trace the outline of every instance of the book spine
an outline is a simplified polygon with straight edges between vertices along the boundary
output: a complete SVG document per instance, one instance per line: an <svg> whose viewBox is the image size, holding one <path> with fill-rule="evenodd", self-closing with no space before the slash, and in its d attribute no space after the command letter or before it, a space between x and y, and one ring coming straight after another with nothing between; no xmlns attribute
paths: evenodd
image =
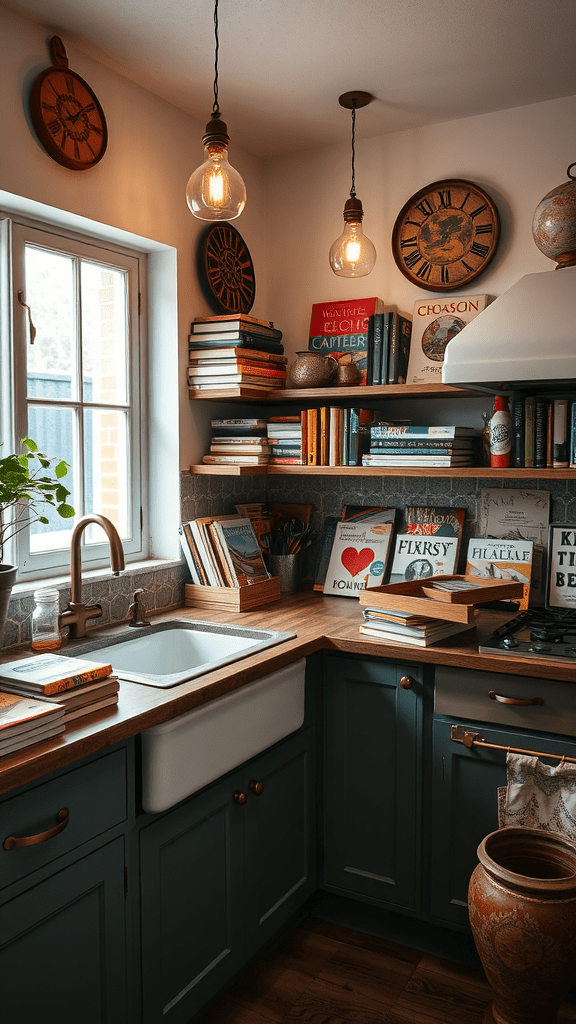
<svg viewBox="0 0 576 1024"><path fill-rule="evenodd" d="M342 410L342 425L340 442L339 465L344 466L348 465L349 439L350 409L346 408Z"/></svg>
<svg viewBox="0 0 576 1024"><path fill-rule="evenodd" d="M535 428L535 414L536 402L535 397L531 395L527 395L525 399L525 415L524 422L525 444L525 451L524 466L527 468L534 468Z"/></svg>
<svg viewBox="0 0 576 1024"><path fill-rule="evenodd" d="M380 363L379 381L377 382L381 385L387 384L388 380L389 355L390 341L391 321L392 313L386 313L382 314L383 321L382 338L382 355Z"/></svg>
<svg viewBox="0 0 576 1024"><path fill-rule="evenodd" d="M399 342L398 365L397 375L394 383L406 383L407 377L410 348L412 329L412 321L407 317L399 315Z"/></svg>
<svg viewBox="0 0 576 1024"><path fill-rule="evenodd" d="M576 468L576 401L571 404L570 419L569 437L570 465L571 468Z"/></svg>
<svg viewBox="0 0 576 1024"><path fill-rule="evenodd" d="M554 410L553 417L553 427L552 464L554 468L563 468L568 467L568 404L567 400L561 399L555 399L553 405Z"/></svg>
<svg viewBox="0 0 576 1024"><path fill-rule="evenodd" d="M331 466L338 466L339 436L339 418L341 410L337 407L330 407L329 412L330 416L329 425L329 460L328 464Z"/></svg>
<svg viewBox="0 0 576 1024"><path fill-rule="evenodd" d="M383 458L393 456L400 456L406 458L414 456L424 456L428 457L447 456L458 458L468 457L472 458L472 449L454 449L449 446L434 446L434 448L423 446L411 446L410 448L398 447L383 447L375 446L370 448L369 455Z"/></svg>
<svg viewBox="0 0 576 1024"><path fill-rule="evenodd" d="M512 415L512 433L513 431L512 446L513 466L520 468L524 468L524 459L525 455L524 446L524 396L517 394L513 396Z"/></svg>
<svg viewBox="0 0 576 1024"><path fill-rule="evenodd" d="M41 692L45 695L50 695L78 687L82 686L89 682L105 678L112 673L112 665L102 665L100 667L84 671L76 675L42 685Z"/></svg>
<svg viewBox="0 0 576 1024"><path fill-rule="evenodd" d="M547 444L547 414L548 403L546 399L541 398L537 398L535 408L535 431L534 454L534 468L546 468L547 456L546 450Z"/></svg>
<svg viewBox="0 0 576 1024"><path fill-rule="evenodd" d="M382 424L375 424L370 428L371 438L419 440L424 439L426 440L443 438L452 439L464 436L473 437L473 433L459 434L459 427L445 426L422 426L411 428L407 428Z"/></svg>
<svg viewBox="0 0 576 1024"><path fill-rule="evenodd" d="M308 465L308 410L304 408L301 412L301 456L303 465Z"/></svg>
<svg viewBox="0 0 576 1024"><path fill-rule="evenodd" d="M348 454L347 464L350 466L358 466L361 457L360 446L360 408L351 408L349 411L349 431Z"/></svg>
<svg viewBox="0 0 576 1024"><path fill-rule="evenodd" d="M366 368L366 384L373 384L374 382L373 376L374 372L374 313L368 318L367 333L367 345Z"/></svg>
<svg viewBox="0 0 576 1024"><path fill-rule="evenodd" d="M328 407L320 407L319 414L319 429L320 433L319 444L319 465L324 466L328 466L329 448L329 412Z"/></svg>
<svg viewBox="0 0 576 1024"><path fill-rule="evenodd" d="M308 465L315 466L319 465L318 420L318 412L316 408L307 409L308 419Z"/></svg>
<svg viewBox="0 0 576 1024"><path fill-rule="evenodd" d="M380 383L381 378L382 356L383 324L384 313L373 314L371 319L373 324L373 351L372 374L367 382L376 385Z"/></svg>
<svg viewBox="0 0 576 1024"><path fill-rule="evenodd" d="M396 311L390 314L390 333L388 351L389 349L389 358L387 380L388 383L397 383L398 379L399 365L399 347L400 343L399 316Z"/></svg>

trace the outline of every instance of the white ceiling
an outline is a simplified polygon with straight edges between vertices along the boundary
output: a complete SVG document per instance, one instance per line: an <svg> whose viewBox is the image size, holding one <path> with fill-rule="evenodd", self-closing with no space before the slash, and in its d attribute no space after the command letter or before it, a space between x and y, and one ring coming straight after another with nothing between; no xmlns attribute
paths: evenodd
<svg viewBox="0 0 576 1024"><path fill-rule="evenodd" d="M221 111L234 141L258 156L265 157L350 140L350 112L339 106L338 95L351 89L371 92L376 100L357 115L357 136L362 138L576 94L576 0L285 0L219 0L219 94ZM213 0L3 0L6 7L32 18L80 49L205 123L212 112L214 63Z"/></svg>

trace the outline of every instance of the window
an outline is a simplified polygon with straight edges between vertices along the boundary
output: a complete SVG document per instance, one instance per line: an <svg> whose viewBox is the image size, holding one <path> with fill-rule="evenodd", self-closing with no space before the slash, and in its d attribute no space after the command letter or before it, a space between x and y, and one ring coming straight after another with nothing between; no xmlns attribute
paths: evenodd
<svg viewBox="0 0 576 1024"><path fill-rule="evenodd" d="M13 302L13 357L11 378L13 387L14 437L31 436L48 456L66 459L71 468L64 482L71 491L69 500L76 510L76 520L63 520L51 513L47 525L37 523L19 536L17 556L21 580L68 570L71 532L78 517L93 511L109 518L119 531L127 557L144 557L142 534L142 419L140 378L141 356L139 300L146 257L110 246L25 223L11 223L11 244L6 247L11 263ZM90 525L83 534L82 566L95 567L108 564L108 544L100 527Z"/></svg>

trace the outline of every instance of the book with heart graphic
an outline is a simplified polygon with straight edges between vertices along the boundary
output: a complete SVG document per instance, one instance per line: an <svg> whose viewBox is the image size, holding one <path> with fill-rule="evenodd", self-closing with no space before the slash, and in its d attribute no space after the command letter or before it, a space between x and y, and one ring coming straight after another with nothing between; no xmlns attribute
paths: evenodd
<svg viewBox="0 0 576 1024"><path fill-rule="evenodd" d="M389 516L390 510L384 510L388 521L343 521L338 523L326 576L323 592L335 596L358 597L360 591L381 585L385 576L394 525Z"/></svg>

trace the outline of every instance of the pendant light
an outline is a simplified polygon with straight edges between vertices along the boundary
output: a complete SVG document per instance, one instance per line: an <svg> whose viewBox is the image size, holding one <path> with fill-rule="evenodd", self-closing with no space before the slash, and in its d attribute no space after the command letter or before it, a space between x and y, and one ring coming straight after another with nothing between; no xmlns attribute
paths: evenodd
<svg viewBox="0 0 576 1024"><path fill-rule="evenodd" d="M361 201L357 198L355 190L355 127L356 109L365 106L371 102L374 97L369 93L358 91L352 91L339 96L340 105L352 111L352 128L351 141L352 159L351 163L352 175L350 198L346 201L343 212L344 220L344 232L333 244L330 250L329 259L331 268L336 275L348 278L366 276L372 271L376 260L376 251L372 242L364 235L362 226L363 212Z"/></svg>
<svg viewBox="0 0 576 1024"><path fill-rule="evenodd" d="M219 47L218 24L218 0L214 1L215 57L214 98L212 116L206 127L203 142L206 159L204 163L193 172L187 184L186 197L189 208L196 218L206 221L229 221L238 217L244 208L246 200L246 191L244 183L240 175L228 162L228 147L230 139L227 130L227 125L221 118L218 99L218 55Z"/></svg>

